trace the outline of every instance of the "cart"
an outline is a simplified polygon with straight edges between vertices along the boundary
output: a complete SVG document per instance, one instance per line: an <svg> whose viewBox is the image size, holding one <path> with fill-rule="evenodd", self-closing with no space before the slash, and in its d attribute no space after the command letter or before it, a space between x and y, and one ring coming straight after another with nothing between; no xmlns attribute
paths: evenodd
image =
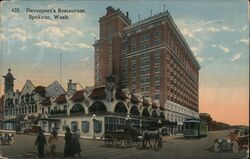
<svg viewBox="0 0 250 159"><path fill-rule="evenodd" d="M119 147L120 146L124 145L125 147L140 146L141 142L141 134L138 129L134 128L135 129L124 129L112 131L108 131L104 133L104 134L101 138L101 139L104 143L104 145L108 147L115 146Z"/></svg>

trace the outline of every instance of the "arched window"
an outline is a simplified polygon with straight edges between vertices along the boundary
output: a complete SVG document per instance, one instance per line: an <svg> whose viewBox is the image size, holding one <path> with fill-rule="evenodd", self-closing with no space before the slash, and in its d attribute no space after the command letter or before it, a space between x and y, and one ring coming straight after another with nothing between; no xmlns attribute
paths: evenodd
<svg viewBox="0 0 250 159"><path fill-rule="evenodd" d="M120 102L116 104L114 112L116 113L120 113L125 114L127 113L127 109L124 103Z"/></svg>
<svg viewBox="0 0 250 159"><path fill-rule="evenodd" d="M163 112L161 112L160 115L160 119L165 119L165 116Z"/></svg>
<svg viewBox="0 0 250 159"><path fill-rule="evenodd" d="M142 112L142 116L145 117L150 117L150 114L147 108L144 108Z"/></svg>
<svg viewBox="0 0 250 159"><path fill-rule="evenodd" d="M96 102L94 102L89 108L89 113L107 112L107 110L105 104L101 103L103 102L98 101Z"/></svg>
<svg viewBox="0 0 250 159"><path fill-rule="evenodd" d="M70 110L70 114L74 114L79 113L84 114L85 113L85 109L84 109L83 105L80 104L77 104L73 105L73 106ZM64 111L66 111L65 108Z"/></svg>
<svg viewBox="0 0 250 159"><path fill-rule="evenodd" d="M132 115L139 116L140 114L138 107L135 105L133 105L130 110L130 114Z"/></svg>
<svg viewBox="0 0 250 159"><path fill-rule="evenodd" d="M153 111L151 116L153 117L151 118L158 118L158 115L156 111Z"/></svg>

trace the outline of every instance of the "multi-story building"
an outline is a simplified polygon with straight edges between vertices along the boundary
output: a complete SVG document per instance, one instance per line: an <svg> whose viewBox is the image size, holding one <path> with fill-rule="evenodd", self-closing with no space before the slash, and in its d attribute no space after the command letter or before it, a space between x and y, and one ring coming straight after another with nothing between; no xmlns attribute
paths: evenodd
<svg viewBox="0 0 250 159"><path fill-rule="evenodd" d="M133 24L129 21L128 12L126 17L119 9L116 10L108 6L106 15L100 19L100 39L94 44L95 48L95 84L97 85L101 84L101 82L109 73L113 73L117 77L117 84L122 88L127 88L134 93L138 93L143 97L149 97L154 101L158 101L160 105L165 106L169 111L169 119L182 123L185 118L189 116L199 117L199 72L200 66L178 28L171 17L168 11L165 11L156 15L149 17ZM119 40L116 40L109 35L114 35L119 36ZM111 55L117 57L112 59L104 58L102 57L108 57ZM121 23L113 23L115 19ZM106 67L113 68L107 71ZM107 41L109 45L105 45Z"/></svg>

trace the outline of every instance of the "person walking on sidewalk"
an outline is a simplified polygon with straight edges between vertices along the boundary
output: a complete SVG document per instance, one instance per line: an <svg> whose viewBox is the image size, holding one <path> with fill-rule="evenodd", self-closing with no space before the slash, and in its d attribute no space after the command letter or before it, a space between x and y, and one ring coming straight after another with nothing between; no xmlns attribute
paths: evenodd
<svg viewBox="0 0 250 159"><path fill-rule="evenodd" d="M80 134L76 126L73 128L72 141L72 157L76 156L74 155L76 154L80 155L78 156L81 157L81 153L80 140L79 142L80 138Z"/></svg>
<svg viewBox="0 0 250 159"><path fill-rule="evenodd" d="M58 138L58 137L56 129L54 129L51 134L48 143L49 141L51 153L52 156L56 156L56 145Z"/></svg>
<svg viewBox="0 0 250 159"><path fill-rule="evenodd" d="M70 132L70 128L68 127L66 127L66 131L64 139L65 139L64 155L65 158L73 156L72 155L72 133Z"/></svg>
<svg viewBox="0 0 250 159"><path fill-rule="evenodd" d="M39 159L44 158L44 149L46 144L47 146L46 138L43 133L43 130L41 128L37 131L39 132L36 140L35 145L37 145L38 153L38 155Z"/></svg>

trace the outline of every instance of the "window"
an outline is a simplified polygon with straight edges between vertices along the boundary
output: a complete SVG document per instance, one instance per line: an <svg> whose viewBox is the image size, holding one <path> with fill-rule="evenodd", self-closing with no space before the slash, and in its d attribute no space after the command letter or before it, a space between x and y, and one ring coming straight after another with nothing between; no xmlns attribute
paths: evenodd
<svg viewBox="0 0 250 159"><path fill-rule="evenodd" d="M102 132L102 122L97 120L98 121L94 121L94 130L97 134L98 133Z"/></svg>
<svg viewBox="0 0 250 159"><path fill-rule="evenodd" d="M155 86L155 90L160 90L160 85L158 84L156 85Z"/></svg>
<svg viewBox="0 0 250 159"><path fill-rule="evenodd" d="M142 35L140 38L140 42L148 41L150 38L150 37L147 33L146 35Z"/></svg>
<svg viewBox="0 0 250 159"><path fill-rule="evenodd" d="M82 121L82 132L86 133L89 132L89 121Z"/></svg>
<svg viewBox="0 0 250 159"><path fill-rule="evenodd" d="M149 48L149 44L142 44L141 47L141 49L144 49Z"/></svg>
<svg viewBox="0 0 250 159"><path fill-rule="evenodd" d="M158 45L161 44L161 40L160 39L156 39L155 41L154 39L154 45Z"/></svg>
<svg viewBox="0 0 250 159"><path fill-rule="evenodd" d="M160 32L161 33L158 29L158 31L154 32L154 36L156 37L160 36Z"/></svg>
<svg viewBox="0 0 250 159"><path fill-rule="evenodd" d="M124 118L110 117L105 117L105 130L108 131L120 130L125 128L125 120Z"/></svg>
<svg viewBox="0 0 250 159"><path fill-rule="evenodd" d="M76 127L78 130L78 122L76 121L72 121L71 124L71 130L75 129Z"/></svg>

